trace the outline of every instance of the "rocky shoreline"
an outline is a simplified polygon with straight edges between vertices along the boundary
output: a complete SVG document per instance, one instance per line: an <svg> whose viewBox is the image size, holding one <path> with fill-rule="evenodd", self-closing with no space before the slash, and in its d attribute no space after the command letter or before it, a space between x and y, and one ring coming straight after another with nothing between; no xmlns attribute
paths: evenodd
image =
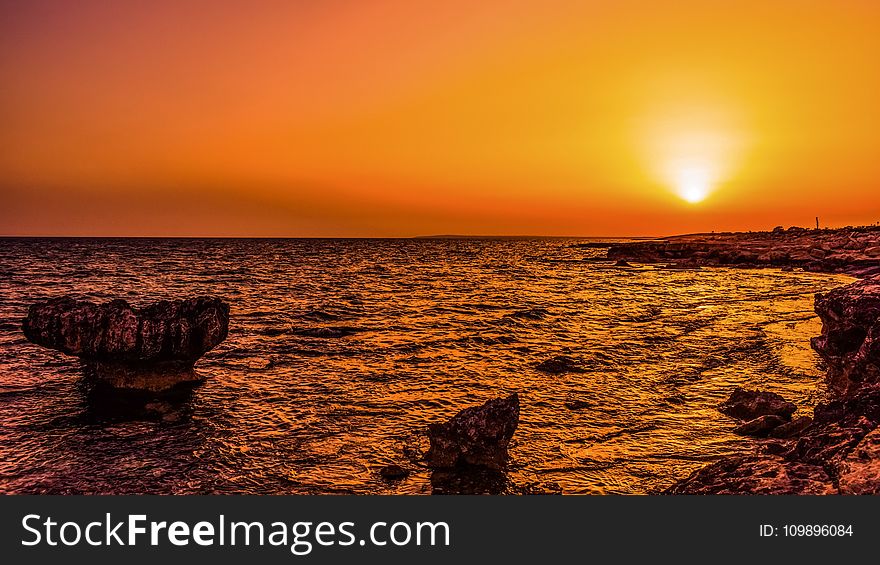
<svg viewBox="0 0 880 565"><path fill-rule="evenodd" d="M841 273L859 277L880 275L880 225L834 229L811 230L794 227L786 229L779 227L767 232L717 233L683 235L657 239L607 244L607 259L620 262L663 264L675 268L721 267L801 269L812 272Z"/></svg>
<svg viewBox="0 0 880 565"><path fill-rule="evenodd" d="M827 386L833 400L817 405L812 416L789 421L793 406L782 399L763 399L764 405L776 407L762 412L748 411L749 403L767 393L736 391L718 410L737 418L756 417L737 428L737 433L758 437L754 453L726 457L698 470L666 489L665 494L880 494L880 320L880 276L875 276L880 260L875 244L880 238L880 228L849 228L841 230L777 231L764 233L762 238L753 234L720 234L716 236L684 236L667 240L619 245L609 248L609 259L646 262L671 261L693 265L760 267L764 266L799 267L811 271L850 273L864 279L815 297L815 310L823 324L821 335L811 339L811 345L827 365ZM736 250L737 242L745 244Z"/></svg>

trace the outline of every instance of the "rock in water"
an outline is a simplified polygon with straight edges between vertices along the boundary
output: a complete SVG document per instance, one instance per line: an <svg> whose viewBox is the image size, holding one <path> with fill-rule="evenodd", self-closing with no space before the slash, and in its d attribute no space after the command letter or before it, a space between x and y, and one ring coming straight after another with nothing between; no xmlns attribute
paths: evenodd
<svg viewBox="0 0 880 565"><path fill-rule="evenodd" d="M466 465L485 467L495 470L504 470L507 460L507 447L517 427L519 415L519 396L515 393L505 398L491 400L480 406L462 410L446 423L429 425L428 429L430 448L426 456L428 466L434 468L450 468Z"/></svg>
<svg viewBox="0 0 880 565"><path fill-rule="evenodd" d="M407 477L410 473L410 471L396 464L390 464L383 467L379 471L379 475L387 481L391 481L400 480Z"/></svg>
<svg viewBox="0 0 880 565"><path fill-rule="evenodd" d="M584 373L587 371L578 364L576 360L568 356L560 355L544 361L534 367L539 371L552 374L575 373Z"/></svg>
<svg viewBox="0 0 880 565"><path fill-rule="evenodd" d="M880 382L880 276L859 281L823 294L818 294L815 299L815 310L823 323L821 335L810 340L812 347L828 364L828 382L833 389L845 394L862 385Z"/></svg>
<svg viewBox="0 0 880 565"><path fill-rule="evenodd" d="M719 411L731 417L743 420L752 420L761 416L770 415L776 415L788 421L797 408L793 403L787 401L780 395L773 393L758 391L752 391L737 387L728 399L718 407Z"/></svg>
<svg viewBox="0 0 880 565"><path fill-rule="evenodd" d="M228 334L229 305L217 298L201 297L184 300L161 301L142 308L134 308L122 299L100 304L63 297L32 305L22 323L23 332L29 341L83 359L89 374L94 374L100 381L118 388L158 391L167 389L182 382L201 379L193 370L193 365L201 356L224 340Z"/></svg>

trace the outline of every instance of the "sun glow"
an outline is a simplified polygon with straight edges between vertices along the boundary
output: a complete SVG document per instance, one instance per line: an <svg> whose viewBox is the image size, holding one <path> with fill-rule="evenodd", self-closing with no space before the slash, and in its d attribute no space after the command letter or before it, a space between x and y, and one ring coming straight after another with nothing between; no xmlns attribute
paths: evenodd
<svg viewBox="0 0 880 565"><path fill-rule="evenodd" d="M695 204L705 201L716 191L730 184L741 168L749 137L746 121L736 101L722 95L712 95L711 89L690 84L683 79L677 81L673 75L660 82L653 90L658 93L653 104L645 108L638 135L641 139L647 171L659 184L686 203Z"/></svg>
<svg viewBox="0 0 880 565"><path fill-rule="evenodd" d="M703 200L708 196L711 189L711 182L706 168L694 167L689 167L680 171L678 180L677 189L679 196L688 202L693 203L697 203Z"/></svg>

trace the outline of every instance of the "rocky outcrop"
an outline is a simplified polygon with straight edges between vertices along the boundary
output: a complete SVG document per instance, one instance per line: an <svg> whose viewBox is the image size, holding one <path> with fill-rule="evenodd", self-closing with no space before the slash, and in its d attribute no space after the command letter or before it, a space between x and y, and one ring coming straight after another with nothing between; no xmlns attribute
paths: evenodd
<svg viewBox="0 0 880 565"><path fill-rule="evenodd" d="M142 308L134 308L122 299L100 304L63 297L32 305L22 323L23 332L29 341L82 359L88 375L95 377L99 382L123 389L164 390L183 382L201 379L193 370L193 365L199 358L226 338L228 330L229 306L217 298L202 297L184 300L161 301Z"/></svg>
<svg viewBox="0 0 880 565"><path fill-rule="evenodd" d="M864 385L880 382L880 276L857 282L815 297L815 310L823 324L821 335L812 339L812 347L828 365L828 381L832 389L842 394Z"/></svg>
<svg viewBox="0 0 880 565"><path fill-rule="evenodd" d="M433 424L428 427L430 446L425 458L429 467L437 469L448 469L464 466L482 467L498 471L505 469L508 457L507 448L518 424L519 414L519 396L515 393L507 397L490 400L482 405L462 410L446 423Z"/></svg>
<svg viewBox="0 0 880 565"><path fill-rule="evenodd" d="M754 390L747 390L738 386L726 401L719 405L719 411L729 416L742 420L753 420L762 416L773 415L788 420L796 410L796 405L787 401L780 395L773 393Z"/></svg>
<svg viewBox="0 0 880 565"><path fill-rule="evenodd" d="M880 274L880 252L876 251L880 244L880 226L867 226L820 230L809 230L800 228L778 229L767 232L693 234L653 240L635 241L608 244L607 259L614 261L623 261L639 263L658 263L689 268L704 266L726 266L750 268L769 267L791 269L796 267L815 272L846 273L861 276Z"/></svg>

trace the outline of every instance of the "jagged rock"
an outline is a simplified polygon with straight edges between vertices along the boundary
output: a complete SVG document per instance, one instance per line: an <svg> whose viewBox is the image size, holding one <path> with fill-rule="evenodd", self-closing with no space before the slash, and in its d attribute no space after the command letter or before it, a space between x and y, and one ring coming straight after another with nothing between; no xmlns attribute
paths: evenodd
<svg viewBox="0 0 880 565"><path fill-rule="evenodd" d="M507 397L490 400L483 405L462 410L446 423L432 424L428 427L430 447L426 455L426 460L429 467L443 469L465 465L485 467L496 470L502 470L506 467L507 457L507 447L517 427L519 415L519 396L515 393Z"/></svg>
<svg viewBox="0 0 880 565"><path fill-rule="evenodd" d="M863 418L854 425L834 423L816 427L800 437L792 449L784 456L789 460L824 466L829 469L834 468L862 439L875 426L868 420Z"/></svg>
<svg viewBox="0 0 880 565"><path fill-rule="evenodd" d="M632 267L632 265L626 261L624 260L619 260L615 262L614 266L619 267Z"/></svg>
<svg viewBox="0 0 880 565"><path fill-rule="evenodd" d="M829 477L822 466L787 461L779 457L770 455L728 457L698 470L685 479L680 481L667 490L666 494L831 494L836 492Z"/></svg>
<svg viewBox="0 0 880 565"><path fill-rule="evenodd" d="M770 415L776 415L788 421L797 408L793 403L787 401L781 396L775 393L747 390L738 386L726 401L718 406L719 411L731 417L743 420L753 420L761 416Z"/></svg>
<svg viewBox="0 0 880 565"><path fill-rule="evenodd" d="M573 373L583 373L587 371L580 366L576 360L568 356L560 355L544 361L534 367L539 371L552 374Z"/></svg>
<svg viewBox="0 0 880 565"><path fill-rule="evenodd" d="M867 384L880 382L880 277L860 281L824 294L816 294L815 309L823 323L821 335L811 340L812 347L828 365L828 382L831 387L843 394L849 393L854 388Z"/></svg>
<svg viewBox="0 0 880 565"><path fill-rule="evenodd" d="M782 424L770 431L769 436L775 438L786 439L796 437L799 435L812 424L812 418L808 416L802 416Z"/></svg>
<svg viewBox="0 0 880 565"><path fill-rule="evenodd" d="M880 387L861 388L854 394L818 404L814 410L814 424L821 426L826 424L835 423L846 426L857 426L863 419L874 422L880 422Z"/></svg>
<svg viewBox="0 0 880 565"><path fill-rule="evenodd" d="M838 483L841 494L854 494L858 495L875 494L880 494L880 427L867 434L840 464L838 468Z"/></svg>
<svg viewBox="0 0 880 565"><path fill-rule="evenodd" d="M134 308L122 299L100 304L63 297L32 305L22 323L23 332L29 341L83 359L88 375L94 375L102 382L118 388L164 390L182 382L200 380L200 376L193 371L193 365L199 358L226 338L228 331L229 306L217 298L202 297L184 300L161 301L142 308Z"/></svg>
<svg viewBox="0 0 880 565"><path fill-rule="evenodd" d="M768 414L753 419L739 426L733 430L733 433L739 435L745 435L761 437L765 437L770 434L773 430L786 423L786 419L774 414Z"/></svg>

